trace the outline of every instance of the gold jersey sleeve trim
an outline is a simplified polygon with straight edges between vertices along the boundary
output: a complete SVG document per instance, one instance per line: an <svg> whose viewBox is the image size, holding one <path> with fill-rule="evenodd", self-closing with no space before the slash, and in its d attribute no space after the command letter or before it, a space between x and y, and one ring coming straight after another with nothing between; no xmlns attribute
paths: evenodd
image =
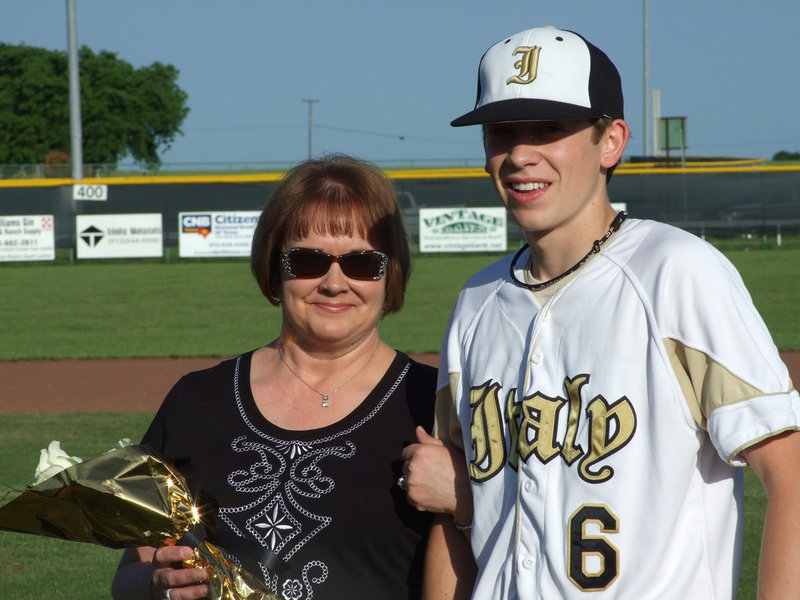
<svg viewBox="0 0 800 600"><path fill-rule="evenodd" d="M770 395L739 378L703 352L687 346L677 340L669 338L664 340L664 345L693 419L701 428L706 429L707 421L713 410L719 407L743 402L756 397ZM788 392L793 388L790 383Z"/></svg>
<svg viewBox="0 0 800 600"><path fill-rule="evenodd" d="M442 387L437 392L435 404L434 436L464 451L464 444L462 435L461 424L456 409L455 396L459 381L459 373L451 373L450 376L449 386Z"/></svg>

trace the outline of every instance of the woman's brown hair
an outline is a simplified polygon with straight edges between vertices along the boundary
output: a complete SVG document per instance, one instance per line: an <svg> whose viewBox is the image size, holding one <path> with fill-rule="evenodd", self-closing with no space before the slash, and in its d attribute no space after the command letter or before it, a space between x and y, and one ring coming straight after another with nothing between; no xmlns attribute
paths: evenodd
<svg viewBox="0 0 800 600"><path fill-rule="evenodd" d="M394 185L382 171L372 164L341 154L335 154L316 159L310 159L295 166L282 178L261 215L254 234L251 251L251 270L264 296L274 305L280 305L280 291L283 273L278 255L287 237L301 239L313 231L334 236L361 236L389 257L386 275L386 294L383 315L399 311L403 305L406 286L410 271L410 252L408 238L399 209Z"/></svg>

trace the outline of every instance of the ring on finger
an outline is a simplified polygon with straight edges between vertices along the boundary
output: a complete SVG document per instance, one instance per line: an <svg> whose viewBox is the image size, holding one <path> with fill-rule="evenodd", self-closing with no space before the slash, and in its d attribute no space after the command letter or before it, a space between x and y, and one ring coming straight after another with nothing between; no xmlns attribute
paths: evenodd
<svg viewBox="0 0 800 600"><path fill-rule="evenodd" d="M397 479L396 484L398 487L405 491L407 491L408 488L407 483L407 479L405 475L402 475Z"/></svg>

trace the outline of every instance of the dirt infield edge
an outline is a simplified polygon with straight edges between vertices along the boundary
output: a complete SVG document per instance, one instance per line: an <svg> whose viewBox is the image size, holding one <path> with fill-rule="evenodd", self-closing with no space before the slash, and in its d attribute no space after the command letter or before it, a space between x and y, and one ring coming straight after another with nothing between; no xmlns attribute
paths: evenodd
<svg viewBox="0 0 800 600"><path fill-rule="evenodd" d="M169 389L183 374L212 366L220 362L221 358L71 360L0 362L0 414L20 413L24 414L90 412L155 412ZM793 382L800 382L800 350L780 353L789 369ZM413 359L438 367L439 354L414 354Z"/></svg>

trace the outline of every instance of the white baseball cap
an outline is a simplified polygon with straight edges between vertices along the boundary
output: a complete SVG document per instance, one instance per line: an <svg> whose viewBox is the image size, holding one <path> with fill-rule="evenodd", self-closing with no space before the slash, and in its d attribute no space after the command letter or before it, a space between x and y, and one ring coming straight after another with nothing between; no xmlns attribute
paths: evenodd
<svg viewBox="0 0 800 600"><path fill-rule="evenodd" d="M548 27L540 27L523 31L495 44L487 50L480 61L476 104L474 109L451 122L453 127L496 122L584 119L596 117L624 118L621 80L617 69L605 53L576 33Z"/></svg>

